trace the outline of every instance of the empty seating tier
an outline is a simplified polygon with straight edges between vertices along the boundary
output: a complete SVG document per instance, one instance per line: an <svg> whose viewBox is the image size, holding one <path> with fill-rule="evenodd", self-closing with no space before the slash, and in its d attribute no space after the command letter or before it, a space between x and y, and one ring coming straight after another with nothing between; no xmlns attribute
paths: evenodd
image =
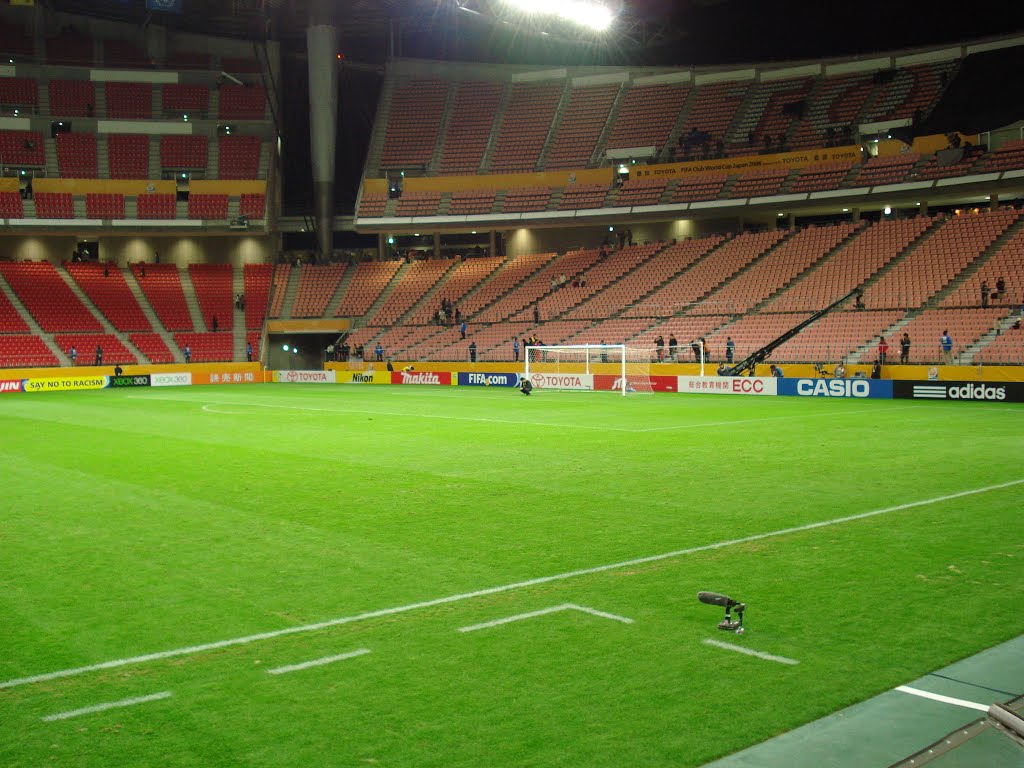
<svg viewBox="0 0 1024 768"><path fill-rule="evenodd" d="M228 194L204 194L190 193L188 201L188 214L190 219L215 220L226 220L228 216Z"/></svg>
<svg viewBox="0 0 1024 768"><path fill-rule="evenodd" d="M174 194L139 194L136 199L137 203L137 218L155 220L176 218L176 200Z"/></svg>
<svg viewBox="0 0 1024 768"><path fill-rule="evenodd" d="M173 338L184 353L186 345L191 353L190 358L192 363L233 361L233 335L229 333L176 333Z"/></svg>
<svg viewBox="0 0 1024 768"><path fill-rule="evenodd" d="M94 262L65 263L65 268L82 290L118 331L150 331L151 326L134 296L121 270L115 266L105 265Z"/></svg>
<svg viewBox="0 0 1024 768"><path fill-rule="evenodd" d="M56 145L58 164L61 177L69 178L94 179L98 177L97 140L96 134L90 133L74 133L67 132L56 135Z"/></svg>
<svg viewBox="0 0 1024 768"><path fill-rule="evenodd" d="M129 333L129 339L142 353L150 363L157 364L175 363L175 357L161 336L157 333Z"/></svg>
<svg viewBox="0 0 1024 768"><path fill-rule="evenodd" d="M425 167L430 163L438 138L438 132L448 93L448 83L440 80L416 80L397 87L392 97L380 163L381 168Z"/></svg>
<svg viewBox="0 0 1024 768"><path fill-rule="evenodd" d="M93 82L86 80L51 80L48 85L50 106L50 114L56 117L92 117L95 113L96 96Z"/></svg>
<svg viewBox="0 0 1024 768"><path fill-rule="evenodd" d="M75 217L73 197L72 193L49 193L39 192L34 195L34 199L37 217L47 219L71 219Z"/></svg>
<svg viewBox="0 0 1024 768"><path fill-rule="evenodd" d="M616 116L610 137L606 145L606 149L654 146L659 152L665 147L674 124L690 92L689 86L663 85L633 86L626 92L621 106Z"/></svg>
<svg viewBox="0 0 1024 768"><path fill-rule="evenodd" d="M50 333L65 331L101 332L102 326L73 292L50 262L30 262L26 263L0 262L0 272L44 331Z"/></svg>
<svg viewBox="0 0 1024 768"><path fill-rule="evenodd" d="M153 105L152 86L148 83L124 82L107 82L104 87L107 117L113 119L149 119L153 116L152 103Z"/></svg>
<svg viewBox="0 0 1024 768"><path fill-rule="evenodd" d="M172 264L147 264L137 263L130 266L134 276L164 327L172 331L190 331L194 328L186 302L178 268Z"/></svg>
<svg viewBox="0 0 1024 768"><path fill-rule="evenodd" d="M219 147L218 156L218 176L222 179L254 179L258 177L260 160L261 144L259 137L253 136L232 135L220 137L218 143Z"/></svg>
<svg viewBox="0 0 1024 768"><path fill-rule="evenodd" d="M321 265L308 265L301 267L299 280L291 312L293 318L323 317L328 304L338 287L346 271L346 265L342 264ZM271 310L271 316L279 316L281 308L276 295ZM284 295L282 290L281 295L282 300Z"/></svg>
<svg viewBox="0 0 1024 768"><path fill-rule="evenodd" d="M55 367L59 365L59 361L43 340L37 336L29 335L14 335L2 334L0 338L0 367L5 368L30 367Z"/></svg>
<svg viewBox="0 0 1024 768"><path fill-rule="evenodd" d="M102 349L102 360L98 363L104 366L113 366L119 364L135 365L141 361L122 343L118 337L111 334L80 334L64 333L55 335L54 341L60 348L66 352L73 346L77 352L77 359L78 365L93 365L97 364L98 354L97 349Z"/></svg>
<svg viewBox="0 0 1024 768"><path fill-rule="evenodd" d="M242 86L230 84L226 84L219 87L219 117L223 119L262 120L266 117L267 100L265 89L261 86Z"/></svg>
<svg viewBox="0 0 1024 768"><path fill-rule="evenodd" d="M125 219L125 195L112 193L86 193L86 214L88 219Z"/></svg>
<svg viewBox="0 0 1024 768"><path fill-rule="evenodd" d="M45 147L42 134L36 131L6 130L0 132L0 154L3 158L3 165L10 166L45 167Z"/></svg>
<svg viewBox="0 0 1024 768"><path fill-rule="evenodd" d="M436 284L452 265L452 261L441 259L432 259L420 261L414 261L404 274L402 279L394 288L368 322L373 325L389 325L394 323L403 315Z"/></svg>
<svg viewBox="0 0 1024 768"><path fill-rule="evenodd" d="M203 316L208 328L213 332L215 324L218 330L230 330L233 326L234 302L233 271L230 264L189 264L189 272Z"/></svg>
<svg viewBox="0 0 1024 768"><path fill-rule="evenodd" d="M108 156L110 179L147 179L150 175L149 166L150 140L148 136L136 134L110 134L106 137L108 148Z"/></svg>
<svg viewBox="0 0 1024 768"><path fill-rule="evenodd" d="M607 122L609 114L620 88L619 84L573 88L552 142L545 165L548 169L571 168L585 168L589 166L597 144Z"/></svg>
<svg viewBox="0 0 1024 768"><path fill-rule="evenodd" d="M0 333L24 333L29 331L29 327L17 310L4 293L0 290Z"/></svg>
<svg viewBox="0 0 1024 768"><path fill-rule="evenodd" d="M554 119L563 90L563 82L538 84L532 83L514 83L502 123L499 130L488 172L495 173L532 171L537 169L540 155Z"/></svg>
<svg viewBox="0 0 1024 768"><path fill-rule="evenodd" d="M208 148L208 138L203 135L166 135L161 137L160 144L161 165L165 169L196 169L205 170L207 166Z"/></svg>
<svg viewBox="0 0 1024 768"><path fill-rule="evenodd" d="M245 302L245 320L247 329L261 329L267 312L274 267L269 264L246 264L243 269L243 278Z"/></svg>
<svg viewBox="0 0 1024 768"><path fill-rule="evenodd" d="M385 262L363 262L357 265L347 289L342 297L335 312L335 316L360 316L366 313L369 308L391 281L402 262L392 261Z"/></svg>
<svg viewBox="0 0 1024 768"><path fill-rule="evenodd" d="M504 89L504 84L479 81L466 81L457 84L453 108L444 141L439 174L476 174L479 170L491 133L494 120Z"/></svg>
<svg viewBox="0 0 1024 768"><path fill-rule="evenodd" d="M14 108L23 108L34 112L38 105L38 87L36 81L30 78L6 77L0 77L0 106L7 109Z"/></svg>
<svg viewBox="0 0 1024 768"><path fill-rule="evenodd" d="M205 115L209 110L209 90L206 86L185 84L164 84L161 91L161 103L164 116L177 116L192 113L197 116Z"/></svg>

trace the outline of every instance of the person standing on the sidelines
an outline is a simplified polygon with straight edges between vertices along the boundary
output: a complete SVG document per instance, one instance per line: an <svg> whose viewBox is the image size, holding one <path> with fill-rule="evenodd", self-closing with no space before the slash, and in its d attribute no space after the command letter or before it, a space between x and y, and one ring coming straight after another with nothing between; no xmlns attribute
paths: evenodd
<svg viewBox="0 0 1024 768"><path fill-rule="evenodd" d="M940 338L941 358L944 365L952 365L952 352L953 342L951 337L949 334L948 329L944 329Z"/></svg>
<svg viewBox="0 0 1024 768"><path fill-rule="evenodd" d="M513 344L514 362L519 362L520 346L518 339L514 337Z"/></svg>
<svg viewBox="0 0 1024 768"><path fill-rule="evenodd" d="M467 325L464 319L461 323L459 328L462 340L466 338Z"/></svg>
<svg viewBox="0 0 1024 768"><path fill-rule="evenodd" d="M909 358L911 345L911 341L908 333L905 332L900 341L900 364L909 364Z"/></svg>

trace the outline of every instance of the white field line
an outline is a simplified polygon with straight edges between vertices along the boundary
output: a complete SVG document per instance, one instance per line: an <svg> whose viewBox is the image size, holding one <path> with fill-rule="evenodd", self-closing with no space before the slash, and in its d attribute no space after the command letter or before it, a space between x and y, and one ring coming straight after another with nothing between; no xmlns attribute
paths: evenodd
<svg viewBox="0 0 1024 768"><path fill-rule="evenodd" d="M643 433L711 427L716 426L727 426L752 423L811 418L819 419L872 412L877 414L877 409L871 408L839 412L828 414L813 413L732 420L686 424L628 430L632 432ZM908 406L908 409L923 407L919 406Z"/></svg>
<svg viewBox="0 0 1024 768"><path fill-rule="evenodd" d="M267 670L267 674L278 675L314 667L327 665L339 661L357 657L371 653L370 649L365 648L337 655L330 656Z"/></svg>
<svg viewBox="0 0 1024 768"><path fill-rule="evenodd" d="M429 608L554 582L646 564L827 527L1017 486L1024 484L1024 478L855 514L693 547L506 584L343 617L212 642L141 655L116 659L99 663L13 679L0 682L0 689L79 675L91 672L183 656L285 636L310 632L347 624Z"/></svg>
<svg viewBox="0 0 1024 768"><path fill-rule="evenodd" d="M706 639L701 642L707 645L713 646L766 660L788 665L797 665L800 661L757 651L741 646L710 639Z"/></svg>
<svg viewBox="0 0 1024 768"><path fill-rule="evenodd" d="M568 608L586 613L594 616L611 620L627 624L631 624L635 621L629 618L591 608L574 604L568 604Z"/></svg>
<svg viewBox="0 0 1024 768"><path fill-rule="evenodd" d="M498 626L514 622L568 610L580 611L598 617L629 624L635 623L632 619L586 607L567 603L529 612L510 616L478 624L458 628L459 632L465 633Z"/></svg>
<svg viewBox="0 0 1024 768"><path fill-rule="evenodd" d="M518 614L490 621L457 628L460 633L466 633L498 626L510 623L568 610L570 606L567 604L562 604L530 612Z"/></svg>
<svg viewBox="0 0 1024 768"><path fill-rule="evenodd" d="M83 715L95 713L117 708L124 708L139 704L168 698L172 696L170 690L146 696L125 699L118 701L105 703L70 711L58 713L42 717L42 721L49 722L63 720Z"/></svg>
<svg viewBox="0 0 1024 768"><path fill-rule="evenodd" d="M984 712L988 712L989 706L962 699L942 695L907 686L898 686L895 690L927 699L939 702L976 710Z"/></svg>

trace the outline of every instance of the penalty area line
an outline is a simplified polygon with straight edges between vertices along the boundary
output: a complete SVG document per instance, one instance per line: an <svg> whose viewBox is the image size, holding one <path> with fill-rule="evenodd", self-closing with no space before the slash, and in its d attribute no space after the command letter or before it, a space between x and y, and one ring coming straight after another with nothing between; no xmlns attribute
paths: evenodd
<svg viewBox="0 0 1024 768"><path fill-rule="evenodd" d="M228 639L124 658L2 681L0 690L39 682L81 675L87 673L189 655L297 634L312 632L333 627L434 607L574 578L617 570L745 544L870 518L894 512L911 509L1018 486L1024 483L1023 478L1006 482L980 487L864 512L806 524L609 564L600 565L422 601L327 620Z"/></svg>
<svg viewBox="0 0 1024 768"><path fill-rule="evenodd" d="M758 651L741 646L711 639L706 639L701 642L707 645L736 652L747 655L787 665L797 665L800 661L784 657Z"/></svg>
<svg viewBox="0 0 1024 768"><path fill-rule="evenodd" d="M299 663L288 665L267 670L267 674L274 675L279 675L314 667L327 665L335 662L357 657L371 653L370 649L362 648L350 652L321 658Z"/></svg>

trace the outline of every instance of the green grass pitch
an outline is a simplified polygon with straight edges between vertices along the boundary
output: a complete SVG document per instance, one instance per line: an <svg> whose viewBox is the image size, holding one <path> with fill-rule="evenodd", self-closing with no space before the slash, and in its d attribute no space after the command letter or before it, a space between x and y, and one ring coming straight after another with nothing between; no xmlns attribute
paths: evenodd
<svg viewBox="0 0 1024 768"><path fill-rule="evenodd" d="M528 398L510 389L268 385L6 396L0 402L0 766L18 766L697 766L891 688L1024 632L1024 527L1022 469L1024 407L992 404L540 392ZM746 635L717 632L721 611L694 599L698 590L721 591L748 602ZM627 623L568 609L465 633L462 628L568 603L633 620ZM50 715L165 692L170 697L51 722ZM710 637L800 662L787 666L705 645ZM267 671L364 649L370 653L281 674ZM20 684L9 681L106 663L114 665ZM881 514L811 528L807 526L880 510ZM131 663L122 660L167 651L175 654Z"/></svg>

